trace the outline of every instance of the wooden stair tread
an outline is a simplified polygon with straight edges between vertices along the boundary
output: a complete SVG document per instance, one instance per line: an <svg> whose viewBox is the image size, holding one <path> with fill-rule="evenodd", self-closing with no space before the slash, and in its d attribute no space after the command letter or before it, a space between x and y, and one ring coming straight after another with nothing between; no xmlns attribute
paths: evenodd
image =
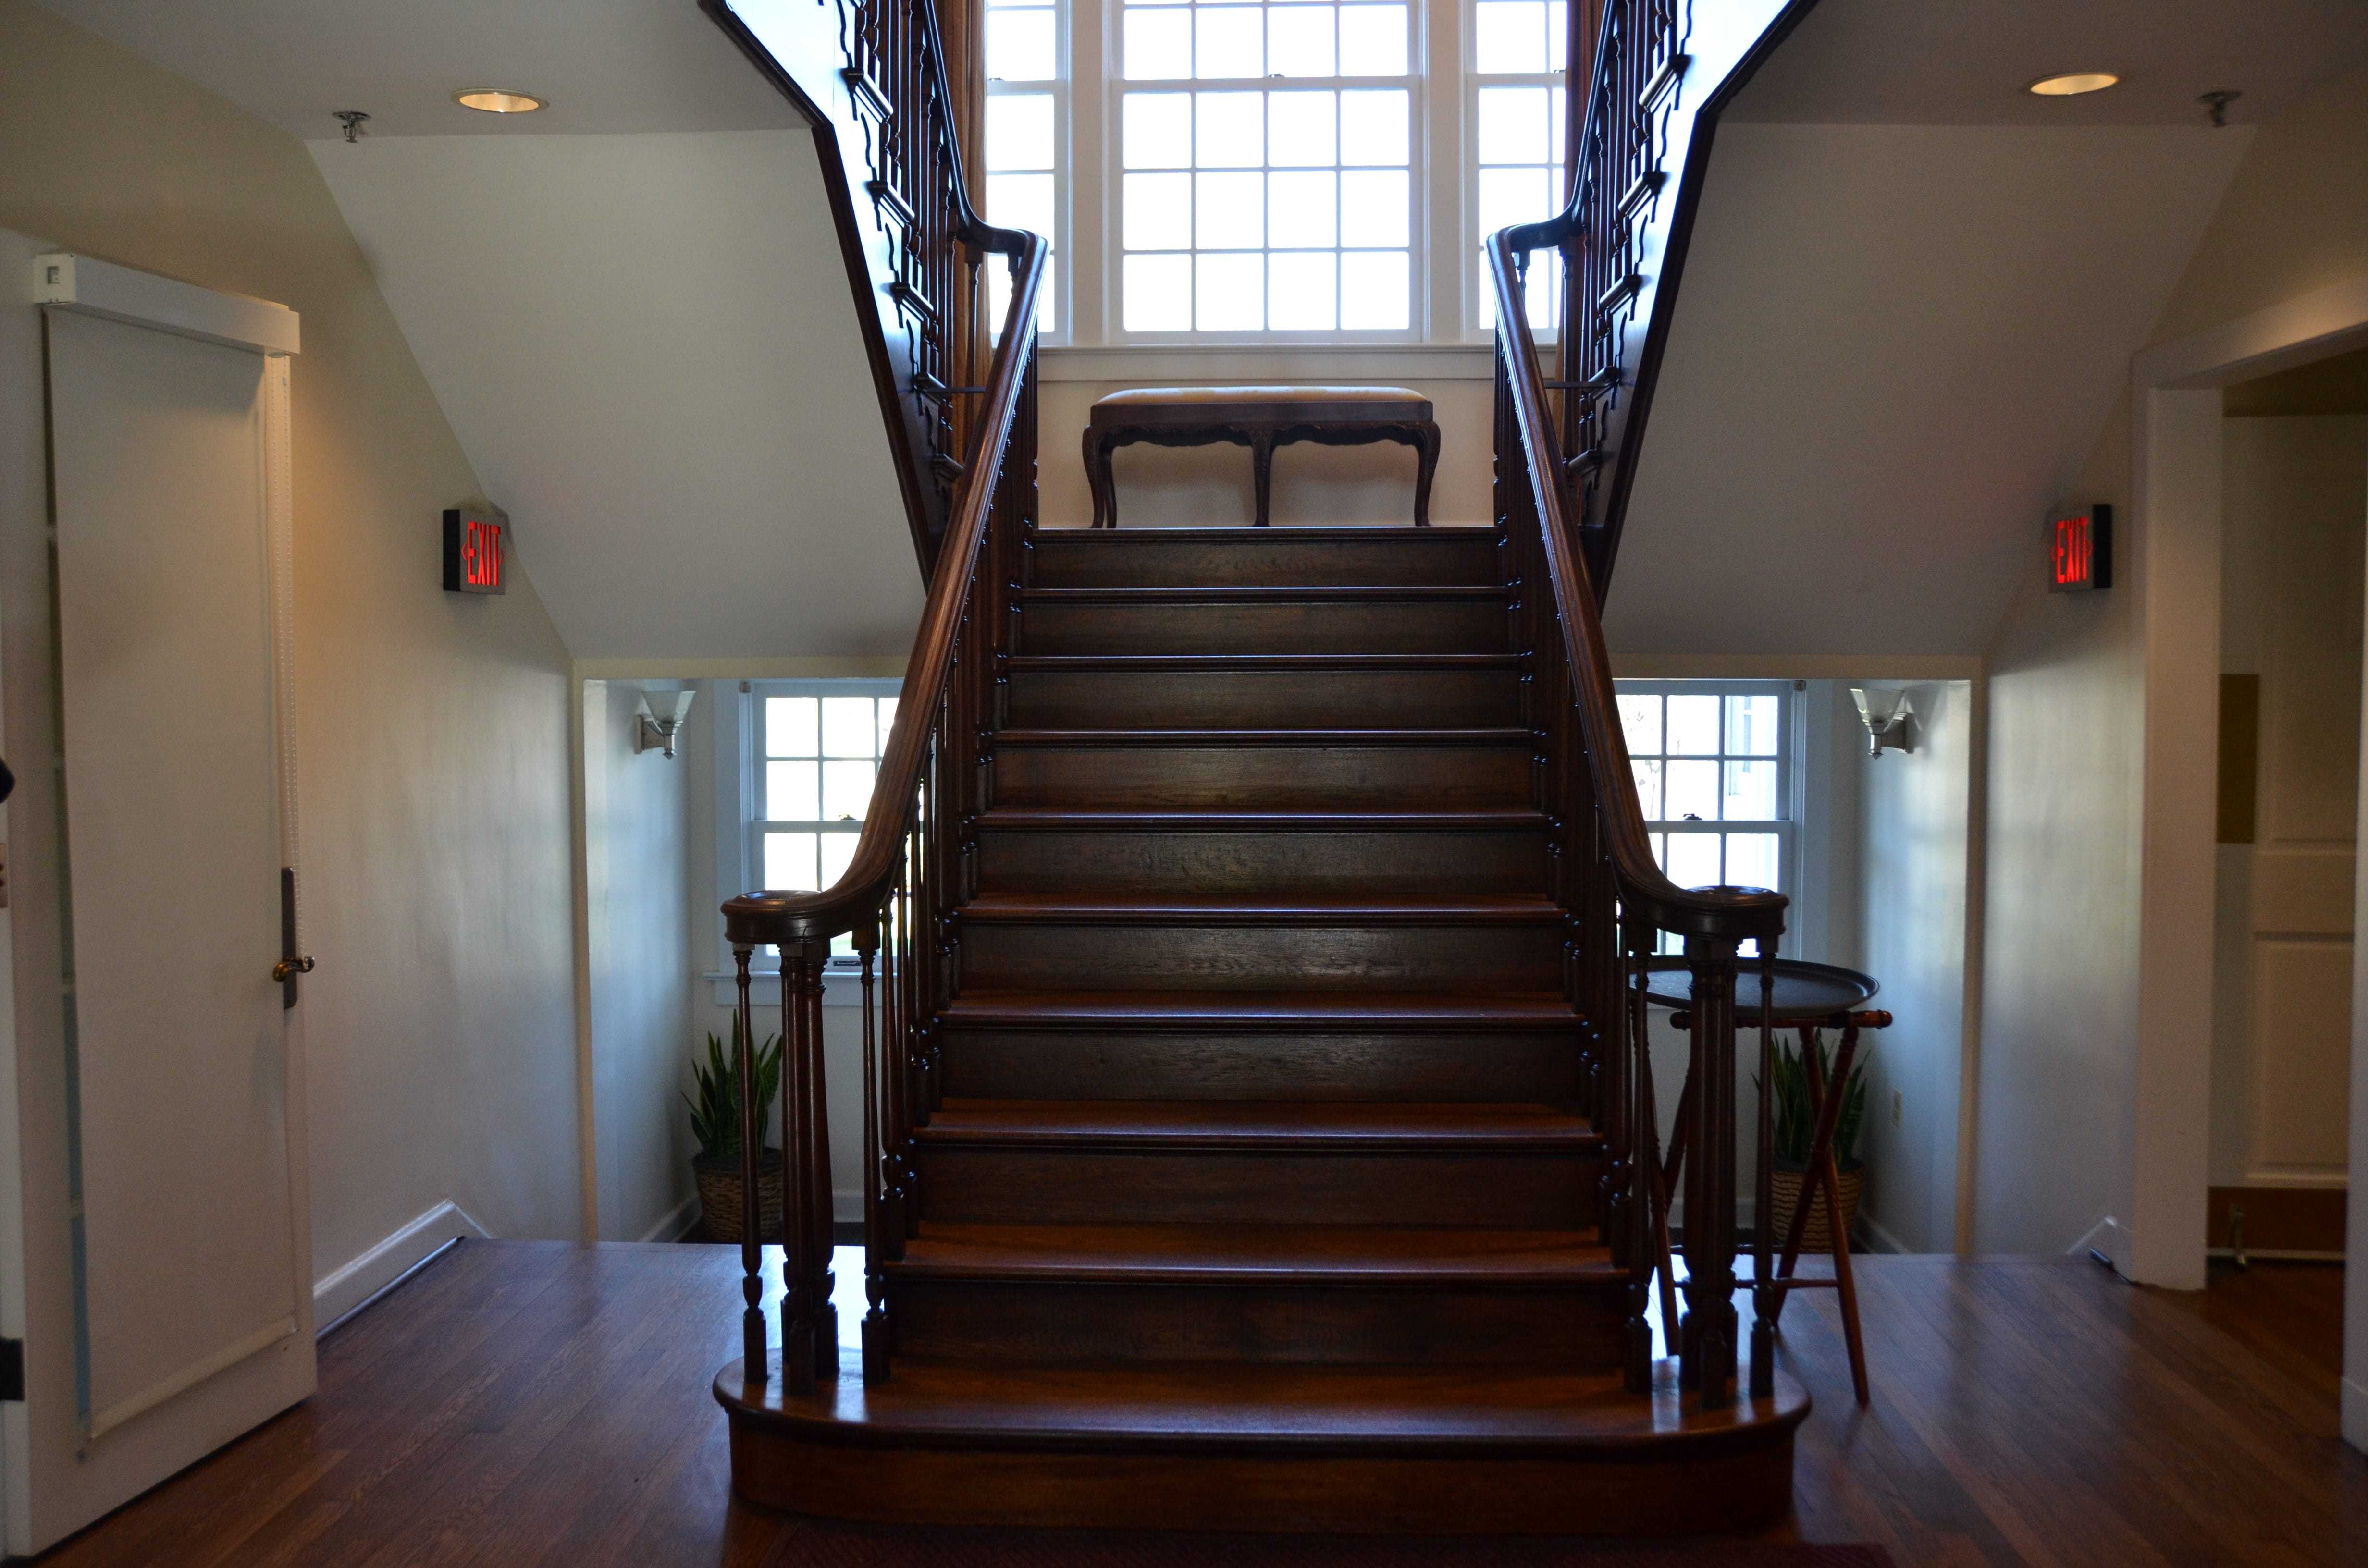
<svg viewBox="0 0 2368 1568"><path fill-rule="evenodd" d="M1018 596L1023 604L1185 605L1202 604L1345 604L1434 601L1501 602L1508 597L1507 588L1497 585L1247 585L1192 586L1155 586L1033 587L1023 589Z"/></svg>
<svg viewBox="0 0 2368 1568"><path fill-rule="evenodd" d="M1534 1029L1569 1027L1578 1016L1571 1004L1558 994L1543 992L1445 993L1369 991L963 991L946 1005L939 1016L948 1027L1055 1027L1306 1028L1350 1029L1503 1028Z"/></svg>
<svg viewBox="0 0 2368 1568"><path fill-rule="evenodd" d="M1488 808L1456 811L1371 811L1255 810L1246 811L1075 810L1054 807L993 807L973 818L979 830L1013 832L1238 833L1541 832L1549 824L1543 813L1526 808Z"/></svg>
<svg viewBox="0 0 2368 1568"><path fill-rule="evenodd" d="M1566 913L1554 902L1536 894L1419 895L1398 897L1270 898L1228 895L1191 898L1168 895L1083 897L1053 893L982 893L962 907L959 915L968 922L1117 925L1308 925L1559 924Z"/></svg>
<svg viewBox="0 0 2368 1568"><path fill-rule="evenodd" d="M1707 1412L1679 1394L1673 1362L1661 1362L1650 1398L1628 1393L1619 1374L1421 1366L1347 1367L1194 1364L996 1367L905 1360L888 1381L871 1385L846 1374L803 1396L791 1394L777 1372L765 1385L746 1386L736 1361L718 1374L716 1394L740 1419L797 1426L805 1440L865 1445L1176 1451L1255 1448L1258 1451L1519 1456L1602 1455L1641 1449L1722 1449L1744 1432L1790 1428L1809 1411L1807 1392L1780 1370L1776 1397Z"/></svg>
<svg viewBox="0 0 2368 1568"><path fill-rule="evenodd" d="M1398 672L1420 670L1520 670L1524 662L1520 655L1459 653L1268 653L1052 654L1010 656L1003 662L1009 672L1202 673L1219 675L1269 672Z"/></svg>
<svg viewBox="0 0 2368 1568"><path fill-rule="evenodd" d="M1069 546L1104 549L1179 543L1212 543L1257 545L1288 545L1326 541L1354 543L1390 542L1421 546L1459 543L1495 537L1494 524L1438 524L1425 528L1404 525L1337 526L1275 523L1263 528L1247 528L1240 525L1110 528L1040 527L1030 536L1038 548Z"/></svg>
<svg viewBox="0 0 2368 1568"><path fill-rule="evenodd" d="M1437 1152L1444 1146L1496 1151L1592 1145L1598 1136L1585 1119L1555 1106L1520 1103L1199 1100L976 1100L948 1097L915 1134L921 1144L1028 1144L1076 1148L1101 1147L1388 1151L1408 1149Z"/></svg>
<svg viewBox="0 0 2368 1568"><path fill-rule="evenodd" d="M928 1222L889 1270L895 1275L951 1278L1037 1278L1200 1284L1409 1285L1454 1289L1475 1285L1625 1284L1593 1232L1241 1224L1019 1225Z"/></svg>
<svg viewBox="0 0 2368 1568"><path fill-rule="evenodd" d="M994 739L997 746L1069 747L1081 746L1258 746L1289 747L1531 746L1536 738L1530 729L1513 726L1475 726L1469 728L1411 728L1246 729L1008 728L996 731Z"/></svg>

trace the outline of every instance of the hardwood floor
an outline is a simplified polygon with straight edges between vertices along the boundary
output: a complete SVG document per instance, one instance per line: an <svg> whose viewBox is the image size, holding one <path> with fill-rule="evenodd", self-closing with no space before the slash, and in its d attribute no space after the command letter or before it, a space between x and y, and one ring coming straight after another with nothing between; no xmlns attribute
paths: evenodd
<svg viewBox="0 0 2368 1568"><path fill-rule="evenodd" d="M2311 1563L2368 1561L2368 1459L2338 1444L2334 1342L2340 1269L2263 1264L2196 1297L2135 1290L2086 1262L1868 1256L1858 1273L1873 1369L1873 1406L1855 1407L1829 1291L1804 1295L1786 1315L1785 1358L1818 1402L1799 1437L1795 1526L1803 1540L1880 1541L1906 1565L1982 1563ZM750 1565L760 1562L781 1529L778 1519L730 1501L724 1419L708 1392L713 1370L736 1355L737 1261L731 1247L464 1243L323 1343L321 1393L42 1558L45 1566L323 1564Z"/></svg>

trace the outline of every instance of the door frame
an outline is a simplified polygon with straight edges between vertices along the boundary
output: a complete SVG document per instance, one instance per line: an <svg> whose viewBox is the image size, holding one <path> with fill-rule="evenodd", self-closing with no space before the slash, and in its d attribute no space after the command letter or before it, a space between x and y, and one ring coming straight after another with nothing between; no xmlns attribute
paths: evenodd
<svg viewBox="0 0 2368 1568"><path fill-rule="evenodd" d="M2222 509L2222 387L2368 345L2368 275L2361 275L2140 354L2132 366L2133 588L2139 597L2145 710L2141 808L2138 1010L2124 1226L2112 1235L2115 1267L2135 1282L2199 1290L2205 1279L2212 1041ZM2368 943L2355 951L2351 1162L2368 1167ZM2348 1334L2343 1431L2351 1442L2368 1447L2368 1347ZM2347 1278L2351 1324L2368 1322L2368 1268ZM2355 920L2368 916L2368 855L2355 881ZM2351 1242L2363 1256L2362 1205L2351 1206Z"/></svg>
<svg viewBox="0 0 2368 1568"><path fill-rule="evenodd" d="M57 756L56 648L46 499L47 440L34 431L34 485L0 495L0 594L5 594L6 686L0 687L0 718L21 787L9 806L13 1009L6 1024L16 1048L1 1101L17 1159L0 1181L0 1197L17 1199L0 1238L17 1244L24 1267L0 1276L0 1318L16 1310L26 1344L26 1402L0 1406L6 1551L23 1555L42 1549L230 1440L254 1424L242 1411L294 1403L313 1389L313 1302L302 1009L285 1013L286 1106L296 1333L172 1399L165 1411L131 1415L95 1438L85 1432L77 1369L68 1185L71 1164L65 1096L69 1057L61 973L60 822L56 790L44 787ZM263 522L269 574L282 865L297 866L292 612L292 442L289 359L298 349L295 311L81 256L68 256L21 234L0 233L1 376L30 382L37 426L46 400L45 311L73 311L254 352L262 357ZM0 431L13 453L23 431Z"/></svg>

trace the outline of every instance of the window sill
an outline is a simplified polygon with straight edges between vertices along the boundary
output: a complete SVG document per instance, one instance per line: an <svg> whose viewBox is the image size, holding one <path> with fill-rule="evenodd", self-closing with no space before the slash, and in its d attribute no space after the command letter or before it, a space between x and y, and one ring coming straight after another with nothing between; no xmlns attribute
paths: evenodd
<svg viewBox="0 0 2368 1568"><path fill-rule="evenodd" d="M1486 344L1171 344L1094 347L1045 347L1041 352L1040 378L1046 382L1080 382L1165 381L1190 382L1254 381L1488 381L1494 376L1494 347Z"/></svg>

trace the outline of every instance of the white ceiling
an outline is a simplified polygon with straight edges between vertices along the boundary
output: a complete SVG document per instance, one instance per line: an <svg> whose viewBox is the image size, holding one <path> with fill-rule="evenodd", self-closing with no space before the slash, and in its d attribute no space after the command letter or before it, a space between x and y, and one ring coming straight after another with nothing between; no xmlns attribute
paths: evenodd
<svg viewBox="0 0 2368 1568"><path fill-rule="evenodd" d="M1978 654L1987 644L2019 577L2038 571L2038 520L2066 494L2252 133L2244 130L1737 124L1722 127L1610 599L1605 630L1615 654Z"/></svg>
<svg viewBox="0 0 2368 1568"><path fill-rule="evenodd" d="M313 143L316 159L481 482L514 518L520 560L575 656L653 659L902 654L920 615L921 584L809 133L762 131L652 135L411 138Z"/></svg>
<svg viewBox="0 0 2368 1568"><path fill-rule="evenodd" d="M334 110L366 110L370 136L547 135L786 128L799 121L693 0L41 0L45 6L308 140L341 134ZM548 109L519 117L462 109L450 99L455 90L485 85L520 89L549 98Z"/></svg>
<svg viewBox="0 0 2368 1568"><path fill-rule="evenodd" d="M2088 126L2204 123L2197 95L2218 88L2242 92L2228 112L2231 125L2256 124L2287 108L2315 82L2368 61L2368 6L2361 0L1821 0L1730 111L1732 119L1827 123ZM2110 71L2123 78L2113 89L2073 98L2040 99L2024 89L2041 76L2084 70Z"/></svg>

